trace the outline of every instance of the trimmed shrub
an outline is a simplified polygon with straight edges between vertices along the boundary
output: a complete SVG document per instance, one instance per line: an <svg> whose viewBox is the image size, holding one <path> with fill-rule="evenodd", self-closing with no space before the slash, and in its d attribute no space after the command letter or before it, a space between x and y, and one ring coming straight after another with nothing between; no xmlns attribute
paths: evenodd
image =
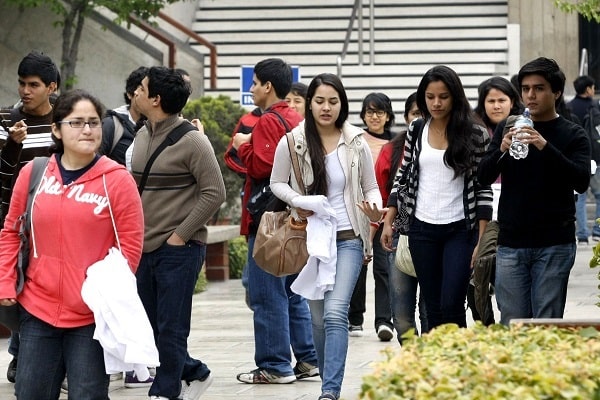
<svg viewBox="0 0 600 400"><path fill-rule="evenodd" d="M246 240L244 236L239 237L229 241L229 261L230 279L241 279L242 275L242 271L245 264L246 265L248 248Z"/></svg>
<svg viewBox="0 0 600 400"><path fill-rule="evenodd" d="M545 399L600 399L600 333L592 327L579 330L544 326L510 326L494 325L487 328L478 322L473 327L461 329L452 324L443 325L420 337L413 336L403 342L403 346L397 353L390 348L386 350L387 360L377 364L372 374L364 377L359 398L372 400L429 399L483 399L487 400L510 399L530 400Z"/></svg>

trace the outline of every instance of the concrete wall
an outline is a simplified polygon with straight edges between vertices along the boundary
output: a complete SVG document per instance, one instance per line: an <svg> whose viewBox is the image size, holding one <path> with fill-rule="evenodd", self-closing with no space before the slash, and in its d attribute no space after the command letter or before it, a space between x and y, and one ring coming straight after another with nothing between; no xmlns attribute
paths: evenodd
<svg viewBox="0 0 600 400"><path fill-rule="evenodd" d="M579 43L578 20L577 14L567 14L556 8L551 0L509 0L509 24L520 24L520 65L541 56L555 59L563 70L567 78L567 82L565 86L565 95L569 96L575 94L571 83L579 74Z"/></svg>
<svg viewBox="0 0 600 400"><path fill-rule="evenodd" d="M88 90L99 97L108 108L114 108L124 103L123 96L125 81L130 72L139 66L166 65L168 49L166 45L154 39L137 28L133 27L129 30L119 27L106 28L112 17L104 18L97 15L86 19L80 45L76 69L77 81L74 87ZM53 59L60 67L62 51L62 27L52 25L59 18L45 7L20 9L0 1L0 106L12 105L18 100L17 85L17 70L20 60L31 50L42 51ZM176 54L176 66L186 69L191 75L194 88L193 98L200 96L202 92L202 65L197 58L178 50ZM193 17L196 4L194 0L184 2L167 10L170 15L187 25L185 18ZM166 24L159 19L161 26ZM177 31L171 31L175 36Z"/></svg>

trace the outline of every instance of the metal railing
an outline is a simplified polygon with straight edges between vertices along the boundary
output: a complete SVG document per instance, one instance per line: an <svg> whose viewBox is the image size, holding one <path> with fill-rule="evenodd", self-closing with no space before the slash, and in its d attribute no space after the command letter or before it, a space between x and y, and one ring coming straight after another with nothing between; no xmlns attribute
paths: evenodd
<svg viewBox="0 0 600 400"><path fill-rule="evenodd" d="M588 75L588 70L589 58L588 53L586 48L582 48L581 53L580 59L579 74L580 76L587 75Z"/></svg>
<svg viewBox="0 0 600 400"><path fill-rule="evenodd" d="M358 16L358 65L363 65L363 4L362 0L355 0L352 10L347 29L343 47L341 53L336 57L337 70L337 74L340 79L342 78L342 73L343 61L346 56L353 29L354 23ZM374 0L370 0L370 11L369 15L370 21L370 28L369 61L372 66L374 62Z"/></svg>

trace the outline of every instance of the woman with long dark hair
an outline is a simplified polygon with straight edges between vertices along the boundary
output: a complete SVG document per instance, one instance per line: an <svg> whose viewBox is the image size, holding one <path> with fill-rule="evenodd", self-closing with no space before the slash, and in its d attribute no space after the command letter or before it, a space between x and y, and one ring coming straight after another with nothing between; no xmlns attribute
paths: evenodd
<svg viewBox="0 0 600 400"><path fill-rule="evenodd" d="M490 186L481 186L477 179L477 166L489 142L489 136L486 128L480 125L469 104L459 77L450 67L436 66L427 71L420 82L417 92L417 104L424 118L413 121L408 130L402 166L397 176L397 182L408 182L408 195L403 199L406 210L410 216L408 242L417 277L425 300L429 330L444 323L454 323L462 327L466 326L465 300L472 266L480 236L492 216L492 194ZM391 193L388 203L389 207L398 208L397 184ZM387 212L384 224L392 224L396 212Z"/></svg>
<svg viewBox="0 0 600 400"><path fill-rule="evenodd" d="M369 202L369 209L380 207L381 198L375 177L372 157L363 137L364 130L347 123L349 105L347 95L340 79L332 74L320 74L315 77L308 87L305 120L292 130L295 144L294 148L307 194L303 196L292 170L291 158L286 136L280 142L276 150L270 185L274 194L294 208L294 213L300 218L308 218L307 241L311 242L311 224L319 222L311 218L318 218L308 206L313 205L331 210L333 217L328 223L333 235L327 239L330 252L327 263L322 260L311 269L311 262L300 272L291 289L309 299L314 340L322 383L320 400L336 400L340 398L348 345L348 309L351 296L360 272L365 254L370 254L371 244L369 229L369 218L356 206ZM322 282L331 282L319 291L315 290ZM381 215L375 212L372 219L377 222Z"/></svg>

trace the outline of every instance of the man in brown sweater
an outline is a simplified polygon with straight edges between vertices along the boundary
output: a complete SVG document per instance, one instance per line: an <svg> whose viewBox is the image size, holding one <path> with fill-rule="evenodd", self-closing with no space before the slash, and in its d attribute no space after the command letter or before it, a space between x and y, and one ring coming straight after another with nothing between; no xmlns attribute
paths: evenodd
<svg viewBox="0 0 600 400"><path fill-rule="evenodd" d="M142 257L136 274L139 294L154 330L161 365L157 369L154 381L149 390L150 399L172 399L197 400L212 382L212 376L207 366L199 360L190 357L187 350L187 340L189 335L193 292L205 256L207 235L206 224L225 199L225 189L221 173L212 147L207 136L190 126L184 136L163 150L153 163L141 195L145 222L145 237ZM141 128L136 137L132 158L132 174L140 186L142 174L152 154L174 129L185 122L179 115L189 96L189 85L176 70L163 67L151 67L135 92L132 102L147 119L145 126Z"/></svg>

